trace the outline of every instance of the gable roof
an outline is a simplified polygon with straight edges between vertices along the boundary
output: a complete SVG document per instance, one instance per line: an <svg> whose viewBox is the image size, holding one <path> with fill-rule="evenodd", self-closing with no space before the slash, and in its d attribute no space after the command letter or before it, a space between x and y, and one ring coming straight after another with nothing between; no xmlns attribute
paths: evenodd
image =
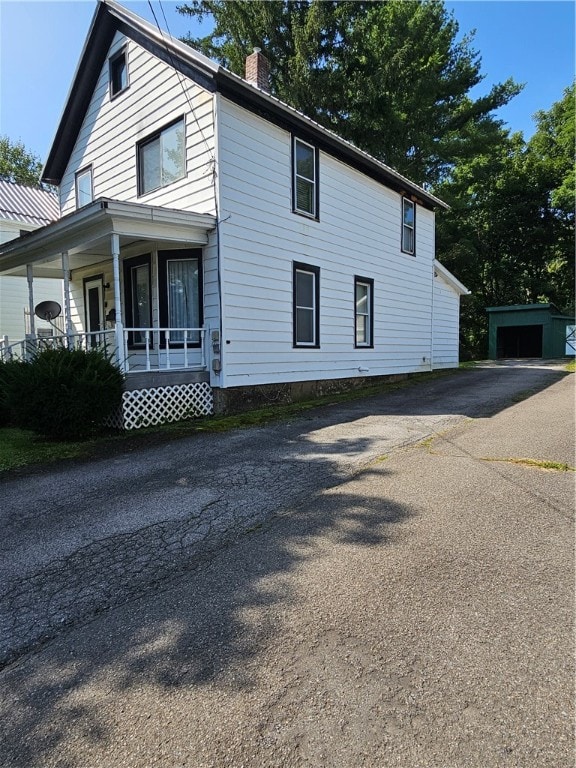
<svg viewBox="0 0 576 768"><path fill-rule="evenodd" d="M398 192L409 195L428 208L449 208L445 203L394 170L295 109L231 72L190 47L160 30L112 0L99 0L43 173L43 181L58 185L63 176L115 33L120 32L210 92L218 92L241 106L313 143L321 149Z"/></svg>
<svg viewBox="0 0 576 768"><path fill-rule="evenodd" d="M0 220L9 221L38 226L43 226L59 218L60 212L58 200L54 194L39 187L28 186L5 180L0 180Z"/></svg>

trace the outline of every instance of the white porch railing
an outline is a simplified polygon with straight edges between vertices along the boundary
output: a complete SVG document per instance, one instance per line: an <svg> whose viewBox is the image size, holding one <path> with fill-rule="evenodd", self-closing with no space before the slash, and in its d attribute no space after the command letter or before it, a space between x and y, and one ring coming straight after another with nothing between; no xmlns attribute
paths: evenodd
<svg viewBox="0 0 576 768"><path fill-rule="evenodd" d="M206 366L206 328L188 328L184 329L170 328L124 328L124 350L125 372L195 369L205 370Z"/></svg>
<svg viewBox="0 0 576 768"><path fill-rule="evenodd" d="M113 354L116 346L114 330L109 330L66 335L61 334L34 336L29 334L26 339L10 344L8 339L5 335L0 341L0 361L17 360L29 360L35 354L44 349L53 348L88 349L97 348L105 350Z"/></svg>
<svg viewBox="0 0 576 768"><path fill-rule="evenodd" d="M123 373L129 373L172 370L206 370L206 328L201 328L123 328L123 355L119 356L115 329L102 331L46 336L29 336L24 340L11 344L6 336L0 339L0 361L17 360L28 360L41 349L63 347L88 350L94 348L103 349L122 362Z"/></svg>

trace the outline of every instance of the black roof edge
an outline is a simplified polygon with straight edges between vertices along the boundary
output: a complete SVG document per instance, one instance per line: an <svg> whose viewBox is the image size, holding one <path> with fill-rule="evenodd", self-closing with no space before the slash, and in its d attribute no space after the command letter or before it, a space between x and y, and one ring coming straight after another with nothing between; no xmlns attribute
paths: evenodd
<svg viewBox="0 0 576 768"><path fill-rule="evenodd" d="M112 17L104 4L100 4L93 21L90 35L84 47L73 83L43 170L42 181L49 184L59 185L66 168L71 152L76 140L95 88L102 66L116 30L116 26Z"/></svg>

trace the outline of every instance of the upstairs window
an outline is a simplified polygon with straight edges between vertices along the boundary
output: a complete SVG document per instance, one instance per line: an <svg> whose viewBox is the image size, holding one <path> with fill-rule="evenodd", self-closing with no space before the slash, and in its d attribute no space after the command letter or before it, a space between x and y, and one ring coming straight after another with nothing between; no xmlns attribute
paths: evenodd
<svg viewBox="0 0 576 768"><path fill-rule="evenodd" d="M293 262L293 347L319 347L319 288L320 268L309 265Z"/></svg>
<svg viewBox="0 0 576 768"><path fill-rule="evenodd" d="M81 208L93 201L93 193L92 170L91 166L77 172L75 176L76 207Z"/></svg>
<svg viewBox="0 0 576 768"><path fill-rule="evenodd" d="M293 168L293 208L294 212L302 214L318 219L318 205L319 201L318 186L318 170L319 160L318 149L294 137L292 162Z"/></svg>
<svg viewBox="0 0 576 768"><path fill-rule="evenodd" d="M138 144L138 194L142 195L168 185L186 176L185 163L185 120L181 118Z"/></svg>
<svg viewBox="0 0 576 768"><path fill-rule="evenodd" d="M128 87L128 71L126 50L124 49L114 56L109 61L109 73L110 97L113 98Z"/></svg>
<svg viewBox="0 0 576 768"><path fill-rule="evenodd" d="M355 277L355 347L373 347L373 280L367 278Z"/></svg>
<svg viewBox="0 0 576 768"><path fill-rule="evenodd" d="M415 204L407 198L402 198L402 251L406 253L414 255L415 253Z"/></svg>

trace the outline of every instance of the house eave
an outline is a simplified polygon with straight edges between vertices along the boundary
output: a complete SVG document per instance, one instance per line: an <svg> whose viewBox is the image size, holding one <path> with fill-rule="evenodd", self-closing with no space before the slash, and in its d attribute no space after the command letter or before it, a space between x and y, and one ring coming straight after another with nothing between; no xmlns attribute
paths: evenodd
<svg viewBox="0 0 576 768"><path fill-rule="evenodd" d="M92 250L95 254L108 252L110 235L117 234L127 242L141 240L164 243L180 243L185 246L204 246L208 241L208 234L216 225L216 218L209 214L201 214L108 199L100 199L50 224L23 235L0 246L0 274L25 274L25 265L53 265L63 252L73 255Z"/></svg>
<svg viewBox="0 0 576 768"><path fill-rule="evenodd" d="M471 291L465 286L443 265L436 259L434 259L434 268L436 273L451 287L460 295L470 295Z"/></svg>

